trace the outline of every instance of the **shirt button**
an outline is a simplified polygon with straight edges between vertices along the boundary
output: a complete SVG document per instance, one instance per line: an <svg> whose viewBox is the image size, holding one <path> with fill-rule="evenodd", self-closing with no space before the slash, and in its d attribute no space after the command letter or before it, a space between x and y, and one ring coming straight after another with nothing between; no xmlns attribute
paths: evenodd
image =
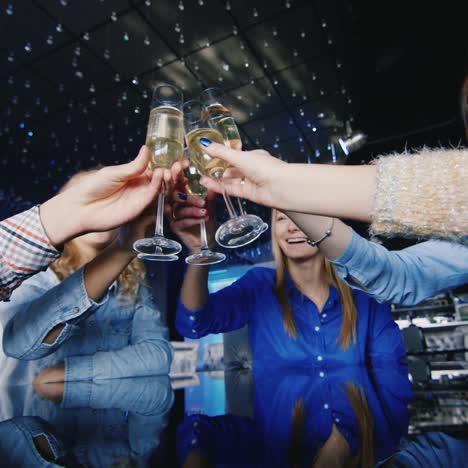
<svg viewBox="0 0 468 468"><path fill-rule="evenodd" d="M323 378L325 374L322 370L319 374L319 376Z"/></svg>
<svg viewBox="0 0 468 468"><path fill-rule="evenodd" d="M80 311L79 307L74 307L73 310L74 313L78 313Z"/></svg>
<svg viewBox="0 0 468 468"><path fill-rule="evenodd" d="M195 319L196 318L192 315L190 315L189 318L191 321L194 321Z"/></svg>
<svg viewBox="0 0 468 468"><path fill-rule="evenodd" d="M327 317L327 314L325 313L323 313L322 317L325 318Z"/></svg>
<svg viewBox="0 0 468 468"><path fill-rule="evenodd" d="M191 332L195 334L196 332L196 330L195 329L190 330L193 331Z"/></svg>
<svg viewBox="0 0 468 468"><path fill-rule="evenodd" d="M193 427L198 427L198 423L196 420L193 424Z"/></svg>
<svg viewBox="0 0 468 468"><path fill-rule="evenodd" d="M328 403L326 403L323 405L324 409L328 409L329 407Z"/></svg>
<svg viewBox="0 0 468 468"><path fill-rule="evenodd" d="M192 438L191 444L194 445L197 443L197 439L195 437L193 440Z"/></svg>
<svg viewBox="0 0 468 468"><path fill-rule="evenodd" d="M320 329L320 327L319 326L315 326L314 329L317 333Z"/></svg>
<svg viewBox="0 0 468 468"><path fill-rule="evenodd" d="M318 357L317 355L317 360L320 361L324 360L323 359L323 358L320 354Z"/></svg>
<svg viewBox="0 0 468 468"><path fill-rule="evenodd" d="M340 418L335 418L335 422L338 423L340 422Z"/></svg>

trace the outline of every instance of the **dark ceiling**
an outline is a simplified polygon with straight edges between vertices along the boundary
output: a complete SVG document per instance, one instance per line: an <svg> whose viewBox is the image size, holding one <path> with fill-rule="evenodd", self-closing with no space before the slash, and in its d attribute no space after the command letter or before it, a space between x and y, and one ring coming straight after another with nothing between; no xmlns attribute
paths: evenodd
<svg viewBox="0 0 468 468"><path fill-rule="evenodd" d="M460 86L468 65L465 28L466 2L437 3L420 1L366 2L343 0L56 0L0 1L0 183L9 206L21 204L16 194L33 203L49 197L74 171L98 164L115 164L130 160L144 141L152 86L161 81L179 84L188 100L210 85L225 88L246 148L263 147L287 161L331 163L330 135L342 132L345 120L369 135L369 144L349 158L348 163L367 161L377 154L421 145L458 144L462 137L458 103Z"/></svg>
<svg viewBox="0 0 468 468"><path fill-rule="evenodd" d="M351 20L341 1L261 0L166 0L162 1L90 0L56 0L6 1L0 2L1 86L0 168L2 188L14 183L16 191L36 202L51 194L65 179L67 175L89 165L122 163L132 157L144 140L152 86L163 81L179 84L188 100L210 85L223 87L227 92L246 147L264 147L274 150L277 155L291 161L306 161L312 157L324 163L332 158L327 146L330 132L341 130L344 119L352 118L352 103L350 58L356 54L346 31L351 31Z"/></svg>

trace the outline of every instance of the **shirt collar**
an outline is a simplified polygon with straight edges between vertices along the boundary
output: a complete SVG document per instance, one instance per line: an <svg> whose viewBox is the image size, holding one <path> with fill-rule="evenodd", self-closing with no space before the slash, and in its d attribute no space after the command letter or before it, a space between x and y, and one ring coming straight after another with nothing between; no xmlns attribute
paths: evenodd
<svg viewBox="0 0 468 468"><path fill-rule="evenodd" d="M293 298L301 297L302 299L303 294L296 286L289 273L286 270L285 275L285 284L288 296L288 297ZM332 307L340 303L341 299L338 290L330 284L329 289L329 296L326 303L324 308Z"/></svg>

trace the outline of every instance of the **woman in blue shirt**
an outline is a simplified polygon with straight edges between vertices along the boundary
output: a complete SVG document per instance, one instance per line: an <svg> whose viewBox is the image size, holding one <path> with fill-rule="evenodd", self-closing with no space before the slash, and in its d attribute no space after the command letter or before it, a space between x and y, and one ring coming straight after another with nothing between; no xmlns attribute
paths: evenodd
<svg viewBox="0 0 468 468"><path fill-rule="evenodd" d="M90 380L161 374L168 373L172 357L172 349L168 341L168 333L160 313L153 300L150 287L144 283L144 267L135 257L132 246L134 240L143 237L146 229L154 221L154 217L145 213L136 220L116 230L87 234L65 243L63 254L48 270L31 278L12 294L11 302L0 304L0 319L3 330L3 349L5 354L1 355L0 378L2 382L18 383ZM72 178L63 189L66 189L87 175L82 173Z"/></svg>
<svg viewBox="0 0 468 468"><path fill-rule="evenodd" d="M390 315L389 307L378 303L361 291L353 291L338 278L333 267L316 248L309 245L306 237L286 215L274 209L272 219L272 242L277 270L266 268L254 268L233 284L213 294L208 294L207 283L208 273L205 267L189 265L185 276L176 318L176 327L182 335L192 338L202 337L210 333L228 332L248 325L249 339L253 354L253 367L258 367L286 365L301 363L319 367L324 375L330 367L352 364L363 364L369 361L374 365L387 361L400 361L405 355L400 332ZM174 208L175 219L171 225L190 250L194 251L200 246L196 228L185 227L199 222L195 217L207 215L192 206Z"/></svg>
<svg viewBox="0 0 468 468"><path fill-rule="evenodd" d="M238 467L243 466L268 467L322 467L341 466L362 468L375 466L375 462L385 459L394 452L402 436L406 435L408 426L408 403L411 397L411 386L404 366L391 365L369 371L365 366L345 366L329 371L325 377L320 377L317 369L298 366L272 372L260 370L254 374L253 385L243 396L245 401L251 394L254 402L252 413L241 416L235 413L210 417L200 414L188 416L177 428L177 445L180 465L184 467L195 466L188 463L198 452L198 458L206 460L208 466Z"/></svg>

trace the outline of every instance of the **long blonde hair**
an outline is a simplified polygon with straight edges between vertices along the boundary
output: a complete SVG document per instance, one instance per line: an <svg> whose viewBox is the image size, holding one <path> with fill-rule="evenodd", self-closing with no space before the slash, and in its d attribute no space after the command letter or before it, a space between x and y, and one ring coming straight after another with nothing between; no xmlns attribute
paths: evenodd
<svg viewBox="0 0 468 468"><path fill-rule="evenodd" d="M118 288L118 298L122 301L134 301L137 299L139 286L143 283L145 276L144 266L140 260L134 259L120 274L117 280ZM80 260L79 249L74 240L72 239L65 244L62 255L52 263L51 267L61 282L80 267ZM80 178L100 169L98 168L93 168L86 171L80 171L69 179L59 191L59 193L64 191L68 188L76 183Z"/></svg>
<svg viewBox="0 0 468 468"><path fill-rule="evenodd" d="M334 267L328 260L323 258L327 283L337 289L341 300L343 318L340 332L338 340L342 349L347 349L352 342L356 343L356 332L357 312L352 295L351 290L338 276ZM276 216L277 210L272 209L272 249L276 267L276 274L274 291L281 308L283 315L283 321L286 332L294 340L297 336L297 330L292 309L288 299L285 276L287 272L287 259L282 251L276 238L274 224L276 221Z"/></svg>

